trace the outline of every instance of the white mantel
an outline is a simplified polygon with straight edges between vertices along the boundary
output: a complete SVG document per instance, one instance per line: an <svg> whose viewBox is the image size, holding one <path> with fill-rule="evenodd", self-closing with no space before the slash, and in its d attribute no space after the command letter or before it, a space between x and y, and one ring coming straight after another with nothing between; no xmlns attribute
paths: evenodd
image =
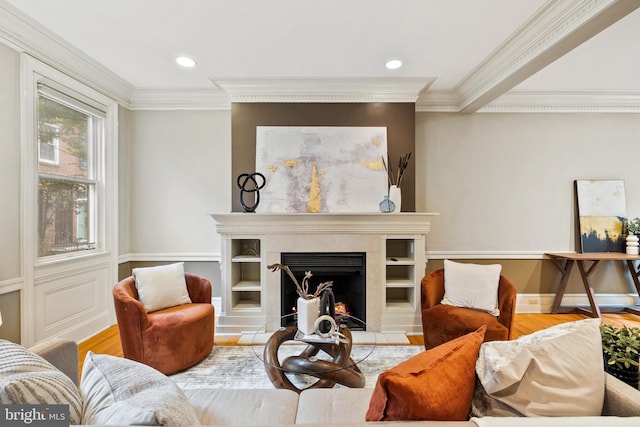
<svg viewBox="0 0 640 427"><path fill-rule="evenodd" d="M215 229L221 234L245 234L279 234L284 232L309 233L409 233L428 234L430 227L430 219L439 214L435 213L420 213L405 212L401 213L292 213L283 214L275 213L243 213L211 214L217 224Z"/></svg>
<svg viewBox="0 0 640 427"><path fill-rule="evenodd" d="M221 332L244 332L258 329L262 325L280 316L280 274L270 272L265 266L281 262L281 252L366 252L366 301L367 323L374 331L397 331L418 332L421 327L419 307L419 282L423 275L426 265L424 245L434 213L320 213L316 214L298 213L291 214L269 213L215 213L211 215L216 222L216 228L222 239L222 312L217 326ZM242 247L259 240L259 252L254 257L242 252ZM408 247L409 256L390 254L394 244ZM399 292L406 293L406 302L397 305L388 301ZM393 280L398 270L403 277L399 280Z"/></svg>

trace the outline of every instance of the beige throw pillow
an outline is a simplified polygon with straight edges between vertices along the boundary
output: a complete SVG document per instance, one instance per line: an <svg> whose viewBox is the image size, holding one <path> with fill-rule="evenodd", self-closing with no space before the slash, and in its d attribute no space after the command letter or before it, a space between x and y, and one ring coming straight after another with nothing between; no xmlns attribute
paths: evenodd
<svg viewBox="0 0 640 427"><path fill-rule="evenodd" d="M191 303L186 284L184 273L184 263L181 262L173 264L153 267L139 268L134 268L132 271L138 293L139 299L145 308L147 312L155 311L174 306Z"/></svg>
<svg viewBox="0 0 640 427"><path fill-rule="evenodd" d="M476 373L482 386L476 393L474 400L474 415L504 416L597 416L601 414L604 400L605 378L600 331L600 319L588 319L563 324L539 331L512 341L495 341L482 344L476 366Z"/></svg>
<svg viewBox="0 0 640 427"><path fill-rule="evenodd" d="M80 389L84 402L84 411L81 424L94 425L134 425L183 426L200 425L197 417L182 390L170 379L158 371L146 365L127 359L88 352L83 367Z"/></svg>
<svg viewBox="0 0 640 427"><path fill-rule="evenodd" d="M469 308L485 311L494 316L499 316L500 312L498 306L498 291L501 269L501 264L483 265L467 263L459 263L448 260L444 260L444 281L445 293L441 303L454 306Z"/></svg>

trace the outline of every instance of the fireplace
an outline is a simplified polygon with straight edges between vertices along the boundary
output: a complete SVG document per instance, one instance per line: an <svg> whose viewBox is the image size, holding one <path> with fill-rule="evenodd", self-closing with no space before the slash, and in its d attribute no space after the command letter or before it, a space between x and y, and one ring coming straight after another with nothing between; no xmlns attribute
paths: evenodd
<svg viewBox="0 0 640 427"><path fill-rule="evenodd" d="M270 272L266 266L283 263L282 254L331 253L345 259L347 254L363 254L362 287L361 298L366 301L363 308L354 307L350 309L353 315L366 320L367 331L384 332L404 331L418 333L422 330L419 301L419 287L426 268L425 238L429 231L431 218L438 214L403 212L397 214L371 213L318 213L310 214L228 213L212 214L221 238L221 293L217 331L224 333L240 333L265 328L266 332L274 332L281 326L278 320L282 315L282 272ZM319 270L324 264L315 262L305 270L314 273L311 283L315 285L326 273ZM288 314L295 304L292 300L286 304ZM293 266L299 270L298 274L304 274L305 266Z"/></svg>
<svg viewBox="0 0 640 427"><path fill-rule="evenodd" d="M321 282L333 281L332 291L335 297L336 304L343 303L349 315L366 322L366 252L282 252L281 257L281 263L288 266L301 285L306 271L311 271L313 275L309 282L309 293L313 293ZM296 306L297 295L295 285L285 271L281 273L281 315L291 314ZM353 329L363 329L355 325L349 325ZM285 319L282 326L286 326Z"/></svg>

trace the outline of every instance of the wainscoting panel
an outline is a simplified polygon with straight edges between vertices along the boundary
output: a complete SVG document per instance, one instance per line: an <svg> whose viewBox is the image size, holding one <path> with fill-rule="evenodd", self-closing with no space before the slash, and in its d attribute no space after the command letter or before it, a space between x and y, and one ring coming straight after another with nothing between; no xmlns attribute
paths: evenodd
<svg viewBox="0 0 640 427"><path fill-rule="evenodd" d="M86 265L79 271L69 271L65 273L58 271L49 271L50 274L44 275L36 279L34 290L34 302L35 324L34 336L36 342L52 337L63 337L81 341L112 324L110 313L113 305L110 295L107 291L110 287L107 281L109 277L108 264L98 263L93 265Z"/></svg>

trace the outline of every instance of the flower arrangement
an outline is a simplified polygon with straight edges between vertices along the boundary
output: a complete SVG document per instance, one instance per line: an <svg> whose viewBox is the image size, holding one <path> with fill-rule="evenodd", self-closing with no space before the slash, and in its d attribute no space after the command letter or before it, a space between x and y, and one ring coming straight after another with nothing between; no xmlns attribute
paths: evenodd
<svg viewBox="0 0 640 427"><path fill-rule="evenodd" d="M309 294L309 280L313 275L310 271L306 271L301 285L291 271L288 266L281 264L273 264L266 267L273 272L280 270L285 271L292 280L296 286L296 290L299 297L306 299L318 298L325 289L330 289L333 284L333 281L321 282L313 294Z"/></svg>
<svg viewBox="0 0 640 427"><path fill-rule="evenodd" d="M623 220L626 227L627 233L631 234L638 235L640 234L640 218L637 218L637 217L629 221L628 219Z"/></svg>
<svg viewBox="0 0 640 427"><path fill-rule="evenodd" d="M388 183L390 186L393 185L400 187L403 178L413 152L409 152L401 155L399 159L397 170L394 172L393 168L389 162L385 161L384 157L381 157L386 174L387 172Z"/></svg>

